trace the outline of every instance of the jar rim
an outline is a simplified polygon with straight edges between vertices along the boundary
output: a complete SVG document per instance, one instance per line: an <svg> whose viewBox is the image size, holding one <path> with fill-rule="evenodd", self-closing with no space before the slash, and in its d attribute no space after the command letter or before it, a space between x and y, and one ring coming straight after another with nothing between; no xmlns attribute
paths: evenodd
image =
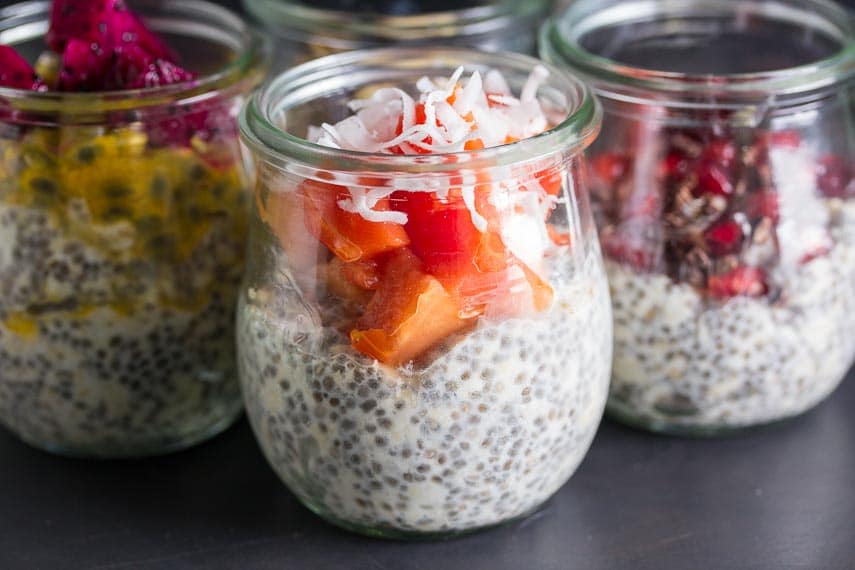
<svg viewBox="0 0 855 570"><path fill-rule="evenodd" d="M172 103L202 100L211 92L237 86L246 82L253 85L260 81L268 56L268 45L265 39L234 12L224 7L205 0L183 0L179 3L165 0L137 0L133 6L144 18L155 8L163 9L187 22L207 21L218 26L218 31L234 35L240 47L233 50L234 57L219 69L190 81L154 87L121 90L82 92L36 91L0 86L0 101L11 105L17 110L44 113L53 113L72 116L136 109ZM50 9L51 0L36 0L17 3L0 9L0 37L20 27L28 27L30 34L16 34L18 42L30 39L45 30L32 24L44 23Z"/></svg>
<svg viewBox="0 0 855 570"><path fill-rule="evenodd" d="M638 0L620 3L620 11L614 3L607 5L599 0L577 0L563 13L550 19L541 30L540 44L541 56L546 60L566 65L593 83L595 92L601 96L621 98L620 94L626 90L650 92L687 99L699 96L718 96L737 99L767 99L771 96L789 97L824 91L855 76L855 18L842 7L829 0L804 0L796 6L786 4L785 0L759 1L710 0L701 4L687 0ZM833 35L840 44L840 49L828 57L808 63L765 71L714 74L684 73L646 68L627 64L593 53L582 46L579 40L587 33L609 25L628 25L652 17L667 21L674 12L687 9L722 15L750 13L762 17L779 17L788 21L807 22Z"/></svg>
<svg viewBox="0 0 855 570"><path fill-rule="evenodd" d="M298 35L314 35L320 33L331 39L346 40L350 38L368 37L391 41L417 41L440 37L467 36L483 34L516 25L521 18L532 18L547 12L550 0L501 0L467 8L406 15L362 14L319 8L294 0L243 0L244 9L277 34L287 36L289 31Z"/></svg>
<svg viewBox="0 0 855 570"><path fill-rule="evenodd" d="M296 67L281 74L252 96L242 110L239 121L242 141L270 162L284 166L295 163L312 168L359 172L416 172L420 175L458 171L462 168L477 170L503 166L524 161L541 159L561 153L578 153L588 146L599 133L602 117L601 106L586 84L567 72L529 56L507 52L490 52L465 48L438 48L430 49L387 47L352 51L324 57ZM445 70L462 64L469 71L477 65L478 69L509 68L529 72L537 65L543 65L550 73L544 85L559 81L568 100L567 115L561 122L541 134L513 143L477 150L434 154L402 155L356 151L329 147L308 141L277 126L273 114L284 109L279 103L305 86L321 84L326 79L343 76L357 65L376 69L384 65L408 70L421 69L419 63Z"/></svg>

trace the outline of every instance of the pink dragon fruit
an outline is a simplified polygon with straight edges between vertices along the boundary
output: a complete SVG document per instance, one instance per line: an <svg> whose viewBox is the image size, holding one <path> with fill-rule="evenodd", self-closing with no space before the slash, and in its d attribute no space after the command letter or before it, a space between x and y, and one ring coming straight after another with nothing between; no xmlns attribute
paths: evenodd
<svg viewBox="0 0 855 570"><path fill-rule="evenodd" d="M36 74L33 69L26 60L21 57L12 47L4 45L0 45L0 86L24 89L43 91L46 87Z"/></svg>
<svg viewBox="0 0 855 570"><path fill-rule="evenodd" d="M69 40L76 39L96 43L107 51L128 43L139 46L156 58L174 59L174 54L161 40L147 29L137 17L128 9L123 0L53 0L50 16L50 28L47 35L48 47L61 54Z"/></svg>
<svg viewBox="0 0 855 570"><path fill-rule="evenodd" d="M65 91L92 91L140 88L171 84L193 79L194 75L176 65L174 55L164 42L146 28L139 18L128 9L123 0L54 0L51 10L51 23L47 38L48 45L63 56L63 67L60 77L59 89Z"/></svg>

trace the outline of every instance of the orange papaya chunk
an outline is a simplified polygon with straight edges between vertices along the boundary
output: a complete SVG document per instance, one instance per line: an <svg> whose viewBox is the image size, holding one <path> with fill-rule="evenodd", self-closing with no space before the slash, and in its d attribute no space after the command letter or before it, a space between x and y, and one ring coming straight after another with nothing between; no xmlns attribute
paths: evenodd
<svg viewBox="0 0 855 570"><path fill-rule="evenodd" d="M355 283L347 277L347 272L345 268L348 264L334 256L330 261L321 267L321 272L325 280L327 291L339 298L363 306L369 302L371 298L371 292Z"/></svg>
<svg viewBox="0 0 855 570"><path fill-rule="evenodd" d="M350 334L351 342L354 349L389 365L398 365L414 359L448 336L466 327L471 321L460 317L457 304L437 279L424 271L421 261L408 249L404 248L393 253L386 267L380 285L355 328Z"/></svg>
<svg viewBox="0 0 855 570"><path fill-rule="evenodd" d="M391 222L373 222L367 220L357 213L346 212L339 207L338 201L350 197L347 189L341 186L306 179L301 185L298 194L304 199L304 212L306 225L310 232L333 252L341 260L349 262L370 258L376 255L405 246L410 242L407 234L402 226ZM378 202L374 209L378 211L390 210L388 198Z"/></svg>

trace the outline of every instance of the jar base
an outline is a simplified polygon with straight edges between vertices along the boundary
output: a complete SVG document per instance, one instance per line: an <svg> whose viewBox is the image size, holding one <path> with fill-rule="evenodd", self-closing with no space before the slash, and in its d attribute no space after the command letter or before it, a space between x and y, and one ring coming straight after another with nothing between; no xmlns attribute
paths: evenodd
<svg viewBox="0 0 855 570"><path fill-rule="evenodd" d="M148 445L128 447L119 445L103 446L77 446L35 441L13 431L9 430L17 439L34 448L48 453L69 458L102 460L141 459L176 453L195 446L208 440L222 433L234 424L242 414L243 409L239 402L216 422L215 422L183 436L177 440L166 443L153 443Z"/></svg>
<svg viewBox="0 0 855 570"><path fill-rule="evenodd" d="M451 540L486 531L514 524L527 518L544 508L550 498L519 515L494 523L463 529L459 529L435 531L419 531L405 530L388 527L377 527L353 523L339 518L329 513L325 508L316 505L302 497L296 496L303 506L328 523L347 531L372 538L399 541L434 541Z"/></svg>
<svg viewBox="0 0 855 570"><path fill-rule="evenodd" d="M820 404L822 400L799 412L778 418L753 424L741 425L693 425L676 423L654 418L640 416L630 411L622 404L609 400L606 409L606 415L610 419L631 428L667 436L701 439L705 438L728 437L771 429L782 424L788 423L810 411Z"/></svg>

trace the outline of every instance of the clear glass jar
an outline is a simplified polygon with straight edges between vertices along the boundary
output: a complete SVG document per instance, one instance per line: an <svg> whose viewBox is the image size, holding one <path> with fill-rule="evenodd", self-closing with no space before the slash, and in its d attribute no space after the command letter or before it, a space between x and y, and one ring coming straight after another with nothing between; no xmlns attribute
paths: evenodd
<svg viewBox="0 0 855 570"><path fill-rule="evenodd" d="M243 0L244 9L274 38L277 56L273 64L278 71L323 56L357 49L383 47L388 45L466 47L534 54L536 50L537 30L548 13L550 0L467 0L455 3L426 3L410 0L378 0L368 6L349 0L315 2L296 0Z"/></svg>
<svg viewBox="0 0 855 570"><path fill-rule="evenodd" d="M387 48L329 56L286 72L250 101L241 118L241 134L255 156L259 171L246 278L238 309L239 370L248 415L266 457L289 488L313 511L337 524L367 534L398 537L440 536L466 532L526 515L546 500L574 473L595 434L605 404L611 358L611 316L606 279L585 191L583 150L597 134L601 111L585 86L555 69L538 92L556 125L547 133L512 144L470 152L417 155L369 154L324 147L303 140L309 125L344 116L348 101L391 85L412 91L419 77L449 77L455 69L500 71L517 94L537 61L527 56L473 51ZM318 204L332 228L344 228L343 213L331 210L345 194L364 191L390 195L388 207L408 214L406 223L351 220L366 237L388 232L389 239L333 240L319 232ZM475 230L460 187L464 180L477 180L471 191L476 210L487 211L485 199L495 205L487 231ZM509 253L512 241L530 239L547 253L526 263ZM514 206L516 199L531 199L549 212L527 217ZM383 354L389 343L397 349L398 361L385 365L367 354ZM451 286L442 265L470 272ZM362 325L379 313L388 319L381 328ZM546 229L562 239L538 242Z"/></svg>
<svg viewBox="0 0 855 570"><path fill-rule="evenodd" d="M687 434L715 434L776 421L802 413L824 399L840 382L855 357L855 138L851 103L855 50L852 18L841 8L824 1L579 1L543 29L541 49L545 58L576 71L592 83L604 106L604 131L590 151L592 201L611 284L615 319L615 358L608 410L619 419L654 430Z"/></svg>
<svg viewBox="0 0 855 570"><path fill-rule="evenodd" d="M61 454L104 457L144 456L183 448L216 434L234 421L241 409L233 346L235 300L242 272L250 199L250 180L241 157L236 117L243 99L261 79L264 47L235 14L207 2L176 3L148 0L134 6L201 78L192 82L149 89L96 93L35 92L0 87L0 385L0 422L28 443ZM43 49L50 3L30 2L5 8L0 25L0 42L12 44L32 62Z"/></svg>

